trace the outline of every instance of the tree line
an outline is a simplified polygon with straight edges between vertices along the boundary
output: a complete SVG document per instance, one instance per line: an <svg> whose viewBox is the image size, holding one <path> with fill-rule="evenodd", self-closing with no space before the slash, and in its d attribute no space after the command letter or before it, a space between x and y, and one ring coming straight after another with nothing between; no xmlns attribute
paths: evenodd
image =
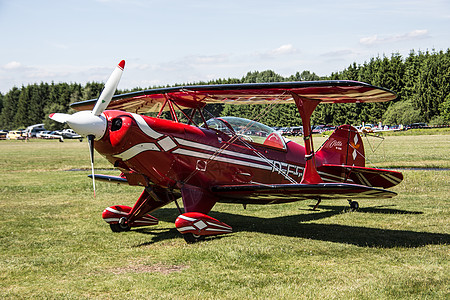
<svg viewBox="0 0 450 300"><path fill-rule="evenodd" d="M223 84L325 80L355 80L390 89L398 94L397 100L386 103L368 103L319 105L312 116L312 124L359 124L363 123L406 124L418 122L427 122L431 124L450 124L450 48L446 51L413 51L404 59L398 52L388 56L377 56L362 64L353 63L344 70L321 78L311 71L303 71L287 77L283 77L271 70L249 72L241 78L218 79L207 82L190 83L181 85L206 84ZM74 102L98 98L103 88L103 83L91 82L84 85L73 83L52 83L29 84L20 88L14 87L4 95L0 93L0 129L16 129L43 122L48 130L60 126L46 117L54 112L72 113L68 106ZM216 116L220 115L237 116L258 120L270 126L296 126L302 123L295 104L280 104L278 105L213 105L205 108ZM130 90L119 90L116 94L130 92Z"/></svg>

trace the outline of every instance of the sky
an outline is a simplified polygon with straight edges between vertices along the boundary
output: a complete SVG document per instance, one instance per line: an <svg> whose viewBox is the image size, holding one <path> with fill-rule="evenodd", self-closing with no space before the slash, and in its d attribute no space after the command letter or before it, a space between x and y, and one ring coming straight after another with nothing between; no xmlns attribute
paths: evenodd
<svg viewBox="0 0 450 300"><path fill-rule="evenodd" d="M42 82L69 83L105 82L119 61L125 58L126 66L118 89L145 88L158 85L191 83L222 78L241 78L251 71L272 70L281 75L286 76L307 70L322 76L341 71L354 62L362 64L374 57L399 53L406 58L411 51L446 51L450 46L450 0L380 0L376 1L356 0L305 1L301 0L225 0L66 0L0 0L0 92L4 94L14 87Z"/></svg>

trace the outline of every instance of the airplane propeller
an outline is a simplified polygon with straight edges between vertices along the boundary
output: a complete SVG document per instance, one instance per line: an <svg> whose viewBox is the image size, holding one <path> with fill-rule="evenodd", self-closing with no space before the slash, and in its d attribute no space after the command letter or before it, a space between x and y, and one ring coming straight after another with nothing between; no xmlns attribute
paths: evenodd
<svg viewBox="0 0 450 300"><path fill-rule="evenodd" d="M95 198L94 157L94 141L102 138L106 131L107 127L107 120L102 114L109 104L116 90L124 69L125 63L123 59L113 71L106 83L104 88L97 101L92 111L81 111L73 114L55 113L49 115L49 118L60 123L67 123L74 131L83 136L87 137L89 146L91 165L93 182L94 196Z"/></svg>
<svg viewBox="0 0 450 300"><path fill-rule="evenodd" d="M94 169L94 140L95 136L93 135L88 135L87 137L88 141L90 157L92 174L93 185L94 197L96 196L95 176Z"/></svg>

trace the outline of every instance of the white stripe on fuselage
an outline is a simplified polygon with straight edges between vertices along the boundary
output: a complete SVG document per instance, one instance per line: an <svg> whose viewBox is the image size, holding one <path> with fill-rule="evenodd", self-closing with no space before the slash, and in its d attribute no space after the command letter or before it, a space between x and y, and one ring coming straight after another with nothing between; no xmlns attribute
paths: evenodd
<svg viewBox="0 0 450 300"><path fill-rule="evenodd" d="M118 214L127 215L128 213L126 212L117 210L110 207L108 207L104 210L106 210L113 213Z"/></svg>
<svg viewBox="0 0 450 300"><path fill-rule="evenodd" d="M115 157L120 158L125 161L130 159L139 154L145 151L160 151L158 147L153 143L140 143L142 144L138 144L119 154L113 155Z"/></svg>
<svg viewBox="0 0 450 300"><path fill-rule="evenodd" d="M276 171L273 165L275 161L271 160L266 160L261 157L227 150L211 146L180 138L174 137L175 140L181 145L189 147L218 153L217 156L201 152L179 148L173 151L171 153L206 159L211 159L217 161L253 167L265 170L269 170ZM139 154L145 151L161 151L154 143L142 143L136 145L121 153L113 156L116 157L121 158L125 161L130 159ZM158 139L164 136L164 135L156 131L150 127L141 115L133 113L129 113L132 115L142 132L154 139ZM262 163L262 164L240 160L239 158L242 158ZM326 175L337 178L338 176L320 172L324 175ZM219 155L233 156L237 159L223 157ZM268 161L273 164L269 165ZM344 178L338 177L342 180ZM302 169L304 167L298 167ZM341 180L337 180L338 183Z"/></svg>
<svg viewBox="0 0 450 300"><path fill-rule="evenodd" d="M245 161L241 160L228 158L219 156L212 156L211 154L194 151L191 150L181 149L180 148L173 151L174 154L179 154L194 157L201 158L206 160L210 159L214 161L218 161L223 162L234 164L247 166L266 170L272 170L272 167L268 165L264 165Z"/></svg>
<svg viewBox="0 0 450 300"><path fill-rule="evenodd" d="M179 138L175 138L177 142L181 145L199 149L204 150L212 151L216 153L228 155L237 157L242 158L249 159L261 162L265 162L267 161L262 158L257 156L245 154L237 152L226 150L219 148L202 144L195 142Z"/></svg>
<svg viewBox="0 0 450 300"><path fill-rule="evenodd" d="M147 123L141 115L133 113L130 113L133 117L141 130L147 135L154 139L157 139L163 136L164 135L152 129Z"/></svg>

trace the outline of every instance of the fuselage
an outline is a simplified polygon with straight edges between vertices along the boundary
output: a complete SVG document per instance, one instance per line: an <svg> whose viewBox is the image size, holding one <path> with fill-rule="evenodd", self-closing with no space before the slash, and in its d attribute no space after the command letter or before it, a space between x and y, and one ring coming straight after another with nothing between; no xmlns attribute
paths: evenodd
<svg viewBox="0 0 450 300"><path fill-rule="evenodd" d="M234 184L261 183L266 184L299 182L305 165L305 151L304 147L292 141L286 141L279 136L264 136L265 132L252 133L261 136L261 141L252 140L244 131L239 137L217 129L199 127L168 120L118 111L104 111L108 126L104 136L95 143L95 149L109 160L114 166L125 166L134 172L145 175L153 183L166 188L174 188L179 183L186 183L203 188L208 188L215 185ZM267 144L268 139L276 140ZM316 164L321 165L320 157Z"/></svg>

